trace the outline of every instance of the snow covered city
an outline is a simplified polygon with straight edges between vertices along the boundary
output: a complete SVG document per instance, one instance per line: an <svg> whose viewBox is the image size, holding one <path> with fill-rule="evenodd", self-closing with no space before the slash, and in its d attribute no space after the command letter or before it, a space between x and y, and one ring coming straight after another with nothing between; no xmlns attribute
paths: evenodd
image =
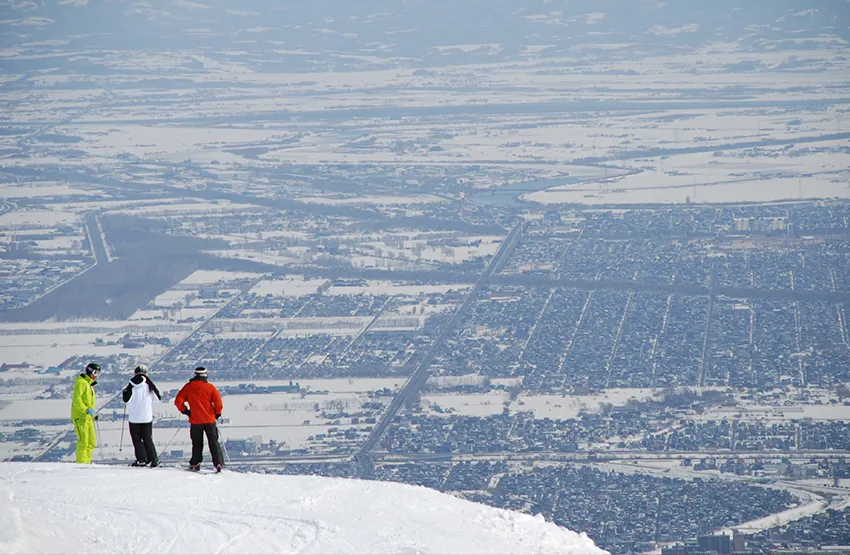
<svg viewBox="0 0 850 555"><path fill-rule="evenodd" d="M0 11L0 554L459 554L850 555L850 183L850 0L6 0Z"/></svg>

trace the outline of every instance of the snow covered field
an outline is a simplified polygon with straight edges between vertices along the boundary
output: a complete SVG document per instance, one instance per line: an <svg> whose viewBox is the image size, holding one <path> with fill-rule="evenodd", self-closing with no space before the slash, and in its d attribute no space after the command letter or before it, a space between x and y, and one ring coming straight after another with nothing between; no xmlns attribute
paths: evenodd
<svg viewBox="0 0 850 555"><path fill-rule="evenodd" d="M451 190L451 180L440 171L460 163L479 166L479 171L461 178L484 188L527 180L533 172L559 174L589 163L609 165L613 175L627 169L629 176L525 195L527 200L543 203L683 203L775 201L780 199L848 197L850 155L840 121L846 114L847 43L832 31L802 27L784 40L767 33L755 43L729 36L649 56L635 52L635 43L592 40L568 49L552 44L522 43L519 57L504 57L517 46L488 42L431 45L434 67L418 70L377 48L343 57L359 70L343 68L311 73L260 70L242 49L223 48L215 52L101 52L96 63L108 72L96 84L61 70L31 77L35 89L12 89L3 96L16 105L15 122L64 122L55 130L64 138L27 151L27 156L0 158L0 169L56 164L105 165L128 178L126 160L149 165L151 182L190 189L205 187L208 179L221 179L235 190L250 190L321 205L414 208L444 203L447 197L397 190L330 192L303 186L303 174L256 180L244 171L299 165L343 164L355 168L371 165L407 184L423 184L423 175ZM61 184L38 188L7 185L0 187L0 197L18 198L88 192ZM605 15L563 19L555 13L520 16L539 25L604 25ZM698 24L669 27L651 26L644 34L671 40L701 32ZM178 181L162 179L162 168L187 162L210 173L205 178L188 174ZM21 62L45 55L37 46L20 46L0 52L0 58ZM200 206L177 204L168 211L226 211L238 205ZM312 52L280 48L273 56L338 56L340 52ZM162 90L147 86L145 79L168 79L176 74L186 77ZM0 136L0 146L12 154L20 151L17 135ZM487 107L481 117L439 117L442 109L463 113ZM383 110L411 112L403 118L381 115ZM805 24L802 15L778 26ZM465 59L466 63L436 61L449 56ZM101 87L111 87L108 102ZM187 59L199 66L187 70ZM57 42L55 57L64 52Z"/></svg>
<svg viewBox="0 0 850 555"><path fill-rule="evenodd" d="M163 352L164 346L149 342L141 347L130 350L124 348L120 340L126 333L149 334L162 338L168 338L175 343L191 332L191 326L163 321L160 312L158 320L52 322L20 324L0 323L0 352L3 362L9 364L29 364L42 369L58 365L73 356L102 357L124 353L142 360L151 360ZM71 375L79 369L71 369Z"/></svg>
<svg viewBox="0 0 850 555"><path fill-rule="evenodd" d="M266 279L259 281L249 292L261 296L268 295L297 298L302 296L316 294L320 288L327 283L327 279L306 279L302 276L289 276L283 279L270 280Z"/></svg>
<svg viewBox="0 0 850 555"><path fill-rule="evenodd" d="M543 203L612 204L631 204L652 203L667 204L765 202L817 198L846 198L850 195L850 144L846 140L739 150L726 150L719 147L717 151L642 158L635 163L620 164L634 173L570 186L562 186L524 195L525 200Z"/></svg>
<svg viewBox="0 0 850 555"><path fill-rule="evenodd" d="M396 392L403 385L404 379L359 378L353 379L299 380L298 384L307 394L279 392L263 394L227 394L223 395L225 420L220 426L222 438L228 440L242 440L261 435L263 443L272 440L289 449L303 448L312 441L311 436L328 433L329 429L335 427L342 430L353 427L363 430L367 425L362 419L354 426L348 417L337 423L321 415L322 411L337 411L341 406L354 413L366 402L388 404L391 397L374 398L367 394L385 388ZM48 435L72 431L69 420L70 399L35 399L43 387L23 389L17 394L12 387L5 387L0 399L0 431L11 435L17 429L14 424L22 420L39 421L68 421L64 426L52 427L39 426ZM162 394L170 393L171 397L152 406L155 420L153 432L154 443L162 450L168 445L168 451L181 450L187 455L191 450L186 420L173 406L173 396L186 382L156 381ZM95 458L99 460L124 459L133 455L121 409L102 409L98 430L101 443ZM0 443L0 460L19 454L37 454L32 445L25 449L17 442ZM288 385L289 381L259 381L250 382L259 387ZM101 390L98 394L98 406L103 406L115 391ZM214 380L219 388L238 386L246 381L232 382ZM15 376L32 379L35 375L31 371L27 374L17 372ZM62 376L73 376L78 371L68 370ZM130 375L129 371L109 369L113 372L122 372Z"/></svg>
<svg viewBox="0 0 850 555"><path fill-rule="evenodd" d="M578 534L536 517L477 504L426 488L393 483L301 476L281 476L224 472L219 475L196 475L174 468L146 469L98 465L82 466L58 463L0 463L0 552L12 554L207 553L344 554L426 553L441 554L589 554L602 553L585 534Z"/></svg>
<svg viewBox="0 0 850 555"><path fill-rule="evenodd" d="M450 409L452 415L479 416L488 416L501 413L506 406L513 413L531 410L536 418L569 419L578 417L581 410L590 413L599 413L601 403L609 403L615 406L625 406L629 399L643 400L653 396L656 390L646 389L614 388L598 394L590 395L532 395L522 394L510 402L507 392L494 391L486 394L433 394L423 395L423 404L436 406L443 410ZM445 413L434 411L432 406L429 414L434 416Z"/></svg>

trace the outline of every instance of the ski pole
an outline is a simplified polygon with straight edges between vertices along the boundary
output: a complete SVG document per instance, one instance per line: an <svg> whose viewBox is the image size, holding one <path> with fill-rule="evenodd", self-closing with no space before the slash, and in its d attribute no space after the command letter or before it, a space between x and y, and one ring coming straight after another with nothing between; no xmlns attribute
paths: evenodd
<svg viewBox="0 0 850 555"><path fill-rule="evenodd" d="M96 445L98 452L100 456L100 460L103 461L104 459L103 451L101 445L101 439L102 437L100 433L99 426L99 419L94 419L95 426L96 432Z"/></svg>
<svg viewBox="0 0 850 555"><path fill-rule="evenodd" d="M182 426L178 425L178 426L171 438L165 446L165 447L160 450L160 453L163 454L167 451L168 448L176 437L176 436L182 428Z"/></svg>
<svg viewBox="0 0 850 555"><path fill-rule="evenodd" d="M229 454L226 448L226 442L223 437L219 427L219 443L227 459L228 467L231 463L231 460L229 456Z"/></svg>
<svg viewBox="0 0 850 555"><path fill-rule="evenodd" d="M108 398L101 406L101 407L95 410L95 414L98 414L110 404L111 402L117 398L123 393L123 389L119 389L119 390Z"/></svg>
<svg viewBox="0 0 850 555"><path fill-rule="evenodd" d="M122 452L123 447L123 443L124 427L126 416L126 405L125 403L124 410L122 417L121 436L119 450L119 452Z"/></svg>

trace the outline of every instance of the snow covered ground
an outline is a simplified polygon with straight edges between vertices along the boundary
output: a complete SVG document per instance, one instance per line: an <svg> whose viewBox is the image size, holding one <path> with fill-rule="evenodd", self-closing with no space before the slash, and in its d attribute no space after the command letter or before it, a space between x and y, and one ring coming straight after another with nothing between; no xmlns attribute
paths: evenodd
<svg viewBox="0 0 850 555"><path fill-rule="evenodd" d="M758 148L725 150L719 147L717 151L667 155L641 158L638 163L630 160L622 166L633 173L570 185L561 186L523 195L524 199L545 204L558 203L572 203L589 204L612 203L627 204L633 203L748 202L767 202L808 198L846 198L848 193L848 166L850 160L845 141L833 140L796 145L792 144Z"/></svg>
<svg viewBox="0 0 850 555"><path fill-rule="evenodd" d="M532 516L474 503L426 488L393 483L315 477L231 473L198 475L172 468L146 469L113 466L52 463L1 463L0 474L0 553L172 553L323 553L453 553L524 553L583 554L604 553L587 537Z"/></svg>

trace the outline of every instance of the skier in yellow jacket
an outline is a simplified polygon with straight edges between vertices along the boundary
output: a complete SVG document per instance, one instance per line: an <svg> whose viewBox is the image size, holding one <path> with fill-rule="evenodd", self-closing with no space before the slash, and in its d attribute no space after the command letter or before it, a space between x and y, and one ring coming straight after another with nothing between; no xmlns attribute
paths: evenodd
<svg viewBox="0 0 850 555"><path fill-rule="evenodd" d="M101 372L100 366L95 363L89 363L86 367L85 372L79 375L75 380L71 407L71 416L77 437L76 462L83 464L91 463L92 456L96 443L96 438L94 422L98 417L95 410L96 397L94 387Z"/></svg>

